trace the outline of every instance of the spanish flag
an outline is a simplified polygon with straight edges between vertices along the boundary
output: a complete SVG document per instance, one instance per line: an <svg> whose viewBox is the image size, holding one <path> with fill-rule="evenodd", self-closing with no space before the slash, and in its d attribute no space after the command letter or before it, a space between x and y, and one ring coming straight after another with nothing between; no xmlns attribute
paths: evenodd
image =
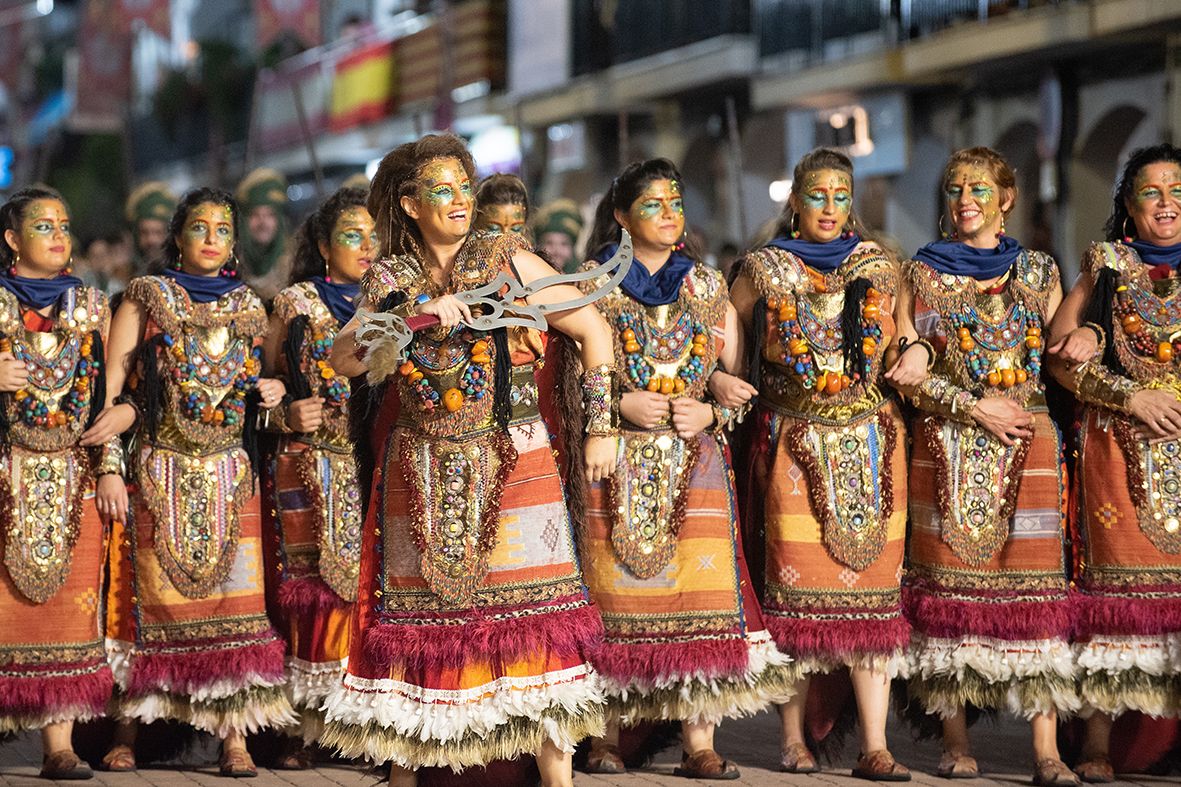
<svg viewBox="0 0 1181 787"><path fill-rule="evenodd" d="M330 126L333 131L340 131L362 123L375 121L393 113L396 103L396 85L395 42L382 42L360 48L337 62L333 81Z"/></svg>

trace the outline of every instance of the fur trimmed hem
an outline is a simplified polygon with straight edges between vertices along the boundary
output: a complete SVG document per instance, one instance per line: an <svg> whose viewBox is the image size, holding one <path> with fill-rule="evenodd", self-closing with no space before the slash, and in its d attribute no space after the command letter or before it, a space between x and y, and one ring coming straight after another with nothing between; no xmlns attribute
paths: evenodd
<svg viewBox="0 0 1181 787"><path fill-rule="evenodd" d="M964 669L957 675L945 673L910 679L909 691L923 703L927 713L945 718L955 715L967 704L985 710L1005 710L1028 720L1040 713L1057 712L1060 718L1076 714L1082 707L1074 679L1053 674L1045 674L1011 679L1007 681L993 681L970 669Z"/></svg>
<svg viewBox="0 0 1181 787"><path fill-rule="evenodd" d="M329 722L319 740L320 745L336 750L346 758L364 757L376 763L392 762L404 768L447 767L458 773L467 768L482 766L494 760L509 760L538 751L548 741L564 752L573 752L577 742L585 738L605 734L603 706L592 706L574 713L561 709L551 709L534 718L515 716L483 735L470 731L461 738L445 741L400 734L393 729L373 722L363 725L352 725L339 721Z"/></svg>
<svg viewBox="0 0 1181 787"><path fill-rule="evenodd" d="M223 738L232 731L249 735L264 729L291 727L299 724L300 720L293 710L281 686L251 686L231 695L214 699L198 700L186 695L156 692L134 697L123 695L116 697L114 715L122 719L134 719L143 723L165 720L181 722Z"/></svg>
<svg viewBox="0 0 1181 787"><path fill-rule="evenodd" d="M333 610L343 609L349 606L349 602L341 598L319 577L303 577L295 579L289 579L281 583L278 592L278 600L280 607L286 615L292 618L307 617Z"/></svg>
<svg viewBox="0 0 1181 787"><path fill-rule="evenodd" d="M1073 628L1074 602L1066 597L1048 598L1044 601L1020 601L1010 597L1016 594L995 593L976 601L952 600L941 596L947 591L924 580L902 590L908 617L917 633L930 637L954 639L968 635L1014 641L1058 639L1068 639Z"/></svg>
<svg viewBox="0 0 1181 787"><path fill-rule="evenodd" d="M454 625L404 624L393 622L376 623L363 633L365 654L372 663L386 667L400 666L413 671L457 670L471 662L515 662L545 654L553 654L559 657L580 657L602 638L602 622L595 607L581 598L571 601L573 608L558 610L532 610L520 618L507 611L504 618L461 622Z"/></svg>
<svg viewBox="0 0 1181 787"><path fill-rule="evenodd" d="M1181 676L1176 674L1166 675L1154 675L1136 668L1112 672L1095 672L1082 675L1079 681L1079 691L1084 707L1082 715L1088 716L1097 711L1116 717L1128 711L1135 711L1154 717L1177 717L1181 708Z"/></svg>
<svg viewBox="0 0 1181 787"><path fill-rule="evenodd" d="M0 732L12 732L27 729L38 729L45 724L71 720L84 721L104 715L115 685L113 674L106 663L98 663L87 674L75 674L82 671L72 664L61 669L74 674L55 674L51 666L45 665L16 674L15 669L0 678ZM39 727L30 727L22 725L39 721Z"/></svg>
<svg viewBox="0 0 1181 787"><path fill-rule="evenodd" d="M1079 592L1074 598L1076 636L1083 639L1099 635L1154 636L1181 632L1181 597L1165 598L1131 598Z"/></svg>
<svg viewBox="0 0 1181 787"><path fill-rule="evenodd" d="M284 681L285 643L272 635L264 640L246 644L229 641L217 643L197 642L190 647L180 643L170 645L168 652L135 648L126 654L126 683L122 688L129 697L165 692L174 695L194 695L201 698L233 695L244 689L261 685L281 685Z"/></svg>
<svg viewBox="0 0 1181 787"><path fill-rule="evenodd" d="M866 660L889 659L907 647L911 634L910 626L899 610L896 615L886 620L826 620L779 616L772 610L764 610L764 616L767 628L781 651L800 661L832 662L839 664L859 664Z"/></svg>

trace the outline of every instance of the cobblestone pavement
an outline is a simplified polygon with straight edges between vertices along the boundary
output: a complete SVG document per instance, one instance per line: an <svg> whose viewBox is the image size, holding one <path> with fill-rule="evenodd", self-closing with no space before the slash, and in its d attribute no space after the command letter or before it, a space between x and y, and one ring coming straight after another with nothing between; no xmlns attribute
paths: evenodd
<svg viewBox="0 0 1181 787"><path fill-rule="evenodd" d="M741 766L743 778L734 784L763 785L800 785L804 787L862 787L867 783L849 777L855 746L850 742L845 758L814 776L794 776L777 773L778 719L769 713L754 718L726 723L717 731L716 744L718 751ZM1032 764L1028 746L1028 727L1012 720L996 723L983 722L972 729L978 762L988 778L956 782L964 787L1028 785ZM147 768L131 774L98 774L89 784L117 787L193 787L197 785L224 787L231 783L217 775L215 749L208 745L178 765ZM380 781L373 771L345 764L323 763L313 770L301 772L260 770L259 778L246 782L250 787L342 785L346 787L373 787ZM577 773L575 783L580 787L649 787L653 785L702 785L715 783L674 777L671 773L678 756L676 749L664 752L650 768L620 776L593 776ZM9 785L47 785L46 781L36 778L40 754L37 736L25 736L0 745L0 782ZM912 784L945 787L951 783L930 775L938 761L939 745L931 741L915 743L904 729L894 729L891 734L891 745L896 757L915 772ZM1166 777L1134 776L1117 784L1151 787L1178 783L1177 775ZM467 778L465 785L480 787L476 781Z"/></svg>

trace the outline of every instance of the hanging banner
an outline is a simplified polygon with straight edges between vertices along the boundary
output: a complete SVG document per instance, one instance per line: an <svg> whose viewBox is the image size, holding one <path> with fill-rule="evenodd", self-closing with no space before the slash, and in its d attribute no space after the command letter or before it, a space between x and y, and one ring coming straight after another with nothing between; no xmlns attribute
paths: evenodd
<svg viewBox="0 0 1181 787"><path fill-rule="evenodd" d="M304 47L310 48L320 45L322 41L320 3L315 0L254 0L258 45L260 49L266 48L284 33L288 33L295 37Z"/></svg>
<svg viewBox="0 0 1181 787"><path fill-rule="evenodd" d="M340 59L336 64L332 90L330 126L333 131L340 131L362 123L378 120L392 113L396 104L396 84L395 43L387 41L365 46Z"/></svg>
<svg viewBox="0 0 1181 787"><path fill-rule="evenodd" d="M117 0L87 0L77 40L78 70L76 81L74 111L70 124L76 128L94 130L113 130L122 127L130 95L131 73L131 42L114 6Z"/></svg>

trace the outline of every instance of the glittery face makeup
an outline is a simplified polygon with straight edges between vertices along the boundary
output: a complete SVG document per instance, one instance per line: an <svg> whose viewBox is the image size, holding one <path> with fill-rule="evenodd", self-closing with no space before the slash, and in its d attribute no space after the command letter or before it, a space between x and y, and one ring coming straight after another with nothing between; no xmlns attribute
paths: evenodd
<svg viewBox="0 0 1181 787"><path fill-rule="evenodd" d="M645 246L655 248L668 248L679 242L685 230L685 224L683 200L680 184L675 180L662 179L652 181L633 202L628 211L627 226L637 246Z"/></svg>
<svg viewBox="0 0 1181 787"><path fill-rule="evenodd" d="M190 210L182 228L181 236L177 241L180 247L182 271L198 275L216 275L222 266L230 257L234 243L234 227L232 214L228 207L214 203L201 203Z"/></svg>
<svg viewBox="0 0 1181 787"><path fill-rule="evenodd" d="M452 243L457 242L467 235L471 225L474 203L472 182L459 160L455 158L443 158L428 162L420 172L416 197L418 226L427 242Z"/></svg>
<svg viewBox="0 0 1181 787"><path fill-rule="evenodd" d="M798 231L804 240L821 243L836 239L848 225L852 204L852 179L848 173L834 169L823 169L808 173L804 178L801 189L791 197L792 207L798 217Z"/></svg>
<svg viewBox="0 0 1181 787"><path fill-rule="evenodd" d="M475 229L488 231L497 234L508 233L523 234L526 227L526 219L524 205L510 204L479 205Z"/></svg>
<svg viewBox="0 0 1181 787"><path fill-rule="evenodd" d="M327 246L325 258L327 262L329 275L338 283L354 283L359 281L372 262L379 247L374 221L365 207L349 207L342 211L335 222L331 235L331 244ZM326 251L323 244L320 252Z"/></svg>
<svg viewBox="0 0 1181 787"><path fill-rule="evenodd" d="M1002 190L988 168L976 163L969 163L955 166L944 186L946 209L958 239L970 245L995 246L1002 227L1003 217Z"/></svg>
<svg viewBox="0 0 1181 787"><path fill-rule="evenodd" d="M34 200L27 206L20 224L19 236L9 231L6 235L11 242L16 241L16 253L19 257L18 274L32 278L45 278L58 275L68 264L72 253L72 242L70 232L70 220L63 202L55 199Z"/></svg>
<svg viewBox="0 0 1181 787"><path fill-rule="evenodd" d="M1131 231L1134 223L1134 237L1156 245L1174 245L1181 241L1181 166L1174 162L1163 161L1151 163L1142 168L1135 176L1132 198L1124 201L1131 220L1121 232Z"/></svg>

